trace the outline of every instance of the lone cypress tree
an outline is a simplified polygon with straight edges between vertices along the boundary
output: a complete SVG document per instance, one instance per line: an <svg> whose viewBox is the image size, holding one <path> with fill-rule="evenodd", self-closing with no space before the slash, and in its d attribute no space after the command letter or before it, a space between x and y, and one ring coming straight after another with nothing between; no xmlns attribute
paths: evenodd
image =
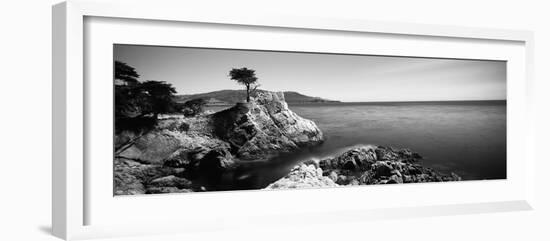
<svg viewBox="0 0 550 241"><path fill-rule="evenodd" d="M245 67L244 68L236 69L238 68L233 68L229 73L230 78L245 86L246 88L246 92L247 96L246 101L250 103L250 93L255 90L260 86L256 83L258 79L255 74L255 70L249 69Z"/></svg>

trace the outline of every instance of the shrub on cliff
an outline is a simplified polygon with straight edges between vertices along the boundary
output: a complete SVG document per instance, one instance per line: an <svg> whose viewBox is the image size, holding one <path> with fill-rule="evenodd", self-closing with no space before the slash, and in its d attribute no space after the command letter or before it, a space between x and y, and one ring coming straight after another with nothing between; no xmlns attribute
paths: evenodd
<svg viewBox="0 0 550 241"><path fill-rule="evenodd" d="M198 99L193 99L186 102L182 105L182 113L186 116L195 116L203 112L204 110L204 106L205 106L207 102L202 98L196 98Z"/></svg>

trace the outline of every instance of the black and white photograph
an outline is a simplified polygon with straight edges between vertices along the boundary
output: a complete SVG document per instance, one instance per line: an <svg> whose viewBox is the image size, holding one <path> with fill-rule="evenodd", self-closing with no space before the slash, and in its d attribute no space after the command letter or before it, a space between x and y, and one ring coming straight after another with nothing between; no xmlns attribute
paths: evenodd
<svg viewBox="0 0 550 241"><path fill-rule="evenodd" d="M109 240L114 241L262 241L301 240L324 241L391 241L550 240L549 142L550 132L550 13L547 1L407 0L376 1L252 0L138 0L5 0L0 15L2 26L2 157L1 241Z"/></svg>
<svg viewBox="0 0 550 241"><path fill-rule="evenodd" d="M322 53L156 46L113 44L114 124L113 175L114 195L125 195L247 190L268 190L314 188L347 188L354 186L507 179L506 61L467 59L455 59Z"/></svg>

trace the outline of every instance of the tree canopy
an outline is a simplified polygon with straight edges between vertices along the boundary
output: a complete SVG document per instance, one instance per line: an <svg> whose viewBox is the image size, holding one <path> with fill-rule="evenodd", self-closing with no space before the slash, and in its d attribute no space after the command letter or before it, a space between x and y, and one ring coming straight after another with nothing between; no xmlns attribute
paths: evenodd
<svg viewBox="0 0 550 241"><path fill-rule="evenodd" d="M170 113L175 111L176 105L174 101L174 95L176 91L172 86L172 85L163 81L148 80L144 82L139 85L139 92L145 94L145 107L143 110L144 113L150 113L155 115L165 113Z"/></svg>
<svg viewBox="0 0 550 241"><path fill-rule="evenodd" d="M175 112L179 108L178 104L174 101L174 95L176 92L172 85L163 81L150 80L143 82L138 81L139 75L135 69L127 64L119 61L115 61L114 75L115 81L115 133L125 130L131 131L136 133L136 137L128 140L124 142L115 144L115 155L130 147L139 137L143 136L155 127L158 121L158 114Z"/></svg>
<svg viewBox="0 0 550 241"><path fill-rule="evenodd" d="M247 98L247 102L250 102L250 93L255 90L260 86L256 83L258 79L255 74L255 70L246 68L247 67L242 67L244 68L234 68L230 70L229 75L231 79L236 81L240 84L244 85L246 89Z"/></svg>
<svg viewBox="0 0 550 241"><path fill-rule="evenodd" d="M152 114L155 116L159 114L174 112L177 105L174 100L174 95L176 92L172 85L163 81L149 80L141 83L138 79L139 75L135 69L125 63L119 61L115 61L115 79L123 82L115 85L115 118L133 118Z"/></svg>
<svg viewBox="0 0 550 241"><path fill-rule="evenodd" d="M117 79L124 82L124 84L128 85L137 84L139 83L138 79L139 75L134 68L123 62L119 61L115 61L115 79Z"/></svg>

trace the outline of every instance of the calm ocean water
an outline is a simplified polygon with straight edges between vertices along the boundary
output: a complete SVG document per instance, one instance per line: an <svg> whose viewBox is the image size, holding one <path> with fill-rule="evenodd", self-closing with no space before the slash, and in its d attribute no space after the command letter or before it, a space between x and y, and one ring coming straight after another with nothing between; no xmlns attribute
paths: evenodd
<svg viewBox="0 0 550 241"><path fill-rule="evenodd" d="M303 117L314 121L324 133L326 140L322 146L279 157L267 162L245 164L228 178L234 180L226 188L237 189L261 188L285 175L291 167L299 162L313 158L322 158L340 153L352 146L366 144L380 145L411 149L424 157L422 164L444 173L455 172L466 180L495 179L506 179L506 103L502 101L487 101L485 102L428 102L406 103L351 103L303 105L299 104L290 105L290 109Z"/></svg>

